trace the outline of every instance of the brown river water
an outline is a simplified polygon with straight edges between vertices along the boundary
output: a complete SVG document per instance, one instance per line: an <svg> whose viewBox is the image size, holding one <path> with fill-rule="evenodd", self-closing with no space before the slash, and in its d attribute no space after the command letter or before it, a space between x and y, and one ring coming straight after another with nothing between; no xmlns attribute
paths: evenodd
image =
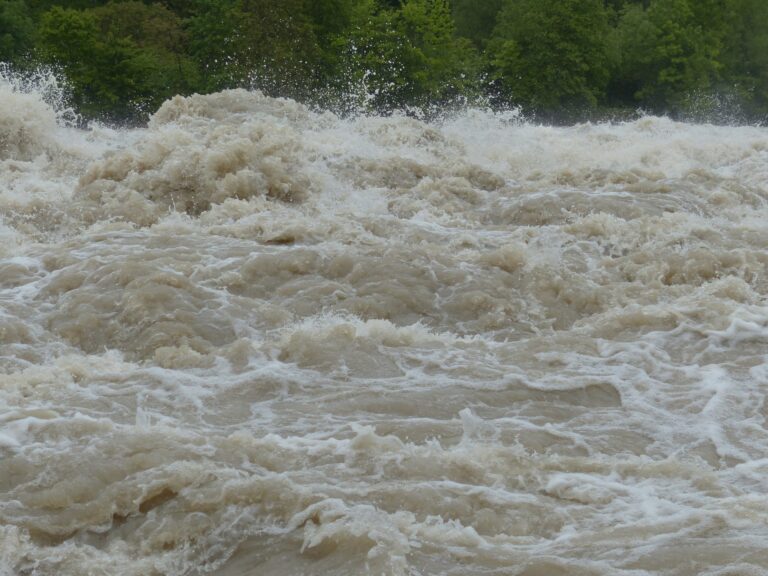
<svg viewBox="0 0 768 576"><path fill-rule="evenodd" d="M515 115L471 110L431 124L404 116L342 118L254 92L238 91L170 100L141 129L73 128L36 93L17 90L0 82L0 573L4 576L292 576L296 575L471 576L751 576L768 572L768 128L684 124L653 116L625 123L548 127L526 122Z"/></svg>

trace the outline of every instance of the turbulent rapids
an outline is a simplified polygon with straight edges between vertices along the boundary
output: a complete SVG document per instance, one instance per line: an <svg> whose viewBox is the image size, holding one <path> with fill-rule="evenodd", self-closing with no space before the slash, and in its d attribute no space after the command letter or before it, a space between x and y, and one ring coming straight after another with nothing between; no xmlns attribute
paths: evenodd
<svg viewBox="0 0 768 576"><path fill-rule="evenodd" d="M743 576L768 574L768 129L688 125L661 118L560 128L533 125L514 116L472 110L431 124L403 116L342 118L246 90L172 99L141 129L71 128L36 93L19 91L0 83L0 573L5 576L298 575Z"/></svg>

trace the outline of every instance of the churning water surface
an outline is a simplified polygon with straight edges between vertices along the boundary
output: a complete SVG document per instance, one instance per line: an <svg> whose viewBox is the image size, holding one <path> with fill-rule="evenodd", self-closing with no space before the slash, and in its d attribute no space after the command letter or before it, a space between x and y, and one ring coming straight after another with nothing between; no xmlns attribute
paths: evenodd
<svg viewBox="0 0 768 576"><path fill-rule="evenodd" d="M163 105L145 129L69 128L37 94L19 91L0 85L0 573L4 575L252 575L743 576L768 574L768 129L691 125L650 117L627 123L545 127L500 114L471 111L432 124L400 116L341 118L246 90L174 99Z"/></svg>

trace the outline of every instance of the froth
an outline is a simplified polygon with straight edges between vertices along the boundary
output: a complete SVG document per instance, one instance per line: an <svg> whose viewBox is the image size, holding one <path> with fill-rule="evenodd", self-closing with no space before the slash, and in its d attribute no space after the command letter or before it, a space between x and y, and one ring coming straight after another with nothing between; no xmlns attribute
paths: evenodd
<svg viewBox="0 0 768 576"><path fill-rule="evenodd" d="M41 154L50 153L55 153L57 146L54 136L57 131L57 123L56 112L36 94L24 93L17 90L0 76L0 101L2 105L0 109L0 161L15 160L29 161Z"/></svg>
<svg viewBox="0 0 768 576"><path fill-rule="evenodd" d="M290 202L300 202L309 190L310 180L301 170L305 154L295 124L309 114L295 103L285 101L282 106L274 100L241 90L205 97L176 98L168 102L152 117L146 135L133 146L92 165L80 181L78 197L92 204L101 218L105 210L111 215L142 224L155 221L170 209L196 215L229 198L245 199L258 196Z"/></svg>
<svg viewBox="0 0 768 576"><path fill-rule="evenodd" d="M431 124L403 116L340 118L247 90L173 98L157 112L145 129L60 127L35 95L5 90L7 102L33 102L0 165L0 457L0 572L48 575L95 573L134 575L352 574L685 575L764 573L766 527L766 297L768 293L765 168L768 140L765 129L687 125L660 118L559 128L534 125L514 116L472 110Z"/></svg>

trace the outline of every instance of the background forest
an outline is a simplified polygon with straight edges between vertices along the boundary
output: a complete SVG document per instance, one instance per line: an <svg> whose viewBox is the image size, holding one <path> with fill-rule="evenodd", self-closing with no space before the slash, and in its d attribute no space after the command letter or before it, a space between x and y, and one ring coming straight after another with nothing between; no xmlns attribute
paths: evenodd
<svg viewBox="0 0 768 576"><path fill-rule="evenodd" d="M141 121L169 96L237 87L258 88L269 94L289 97L342 113L354 110L385 113L398 109L427 112L469 104L500 108L516 106L541 119L562 122L627 114L639 109L694 119L762 122L768 114L768 0L223 0L103 1L0 0L0 58L21 75L47 65L67 77L73 103L86 118L120 121Z"/></svg>

